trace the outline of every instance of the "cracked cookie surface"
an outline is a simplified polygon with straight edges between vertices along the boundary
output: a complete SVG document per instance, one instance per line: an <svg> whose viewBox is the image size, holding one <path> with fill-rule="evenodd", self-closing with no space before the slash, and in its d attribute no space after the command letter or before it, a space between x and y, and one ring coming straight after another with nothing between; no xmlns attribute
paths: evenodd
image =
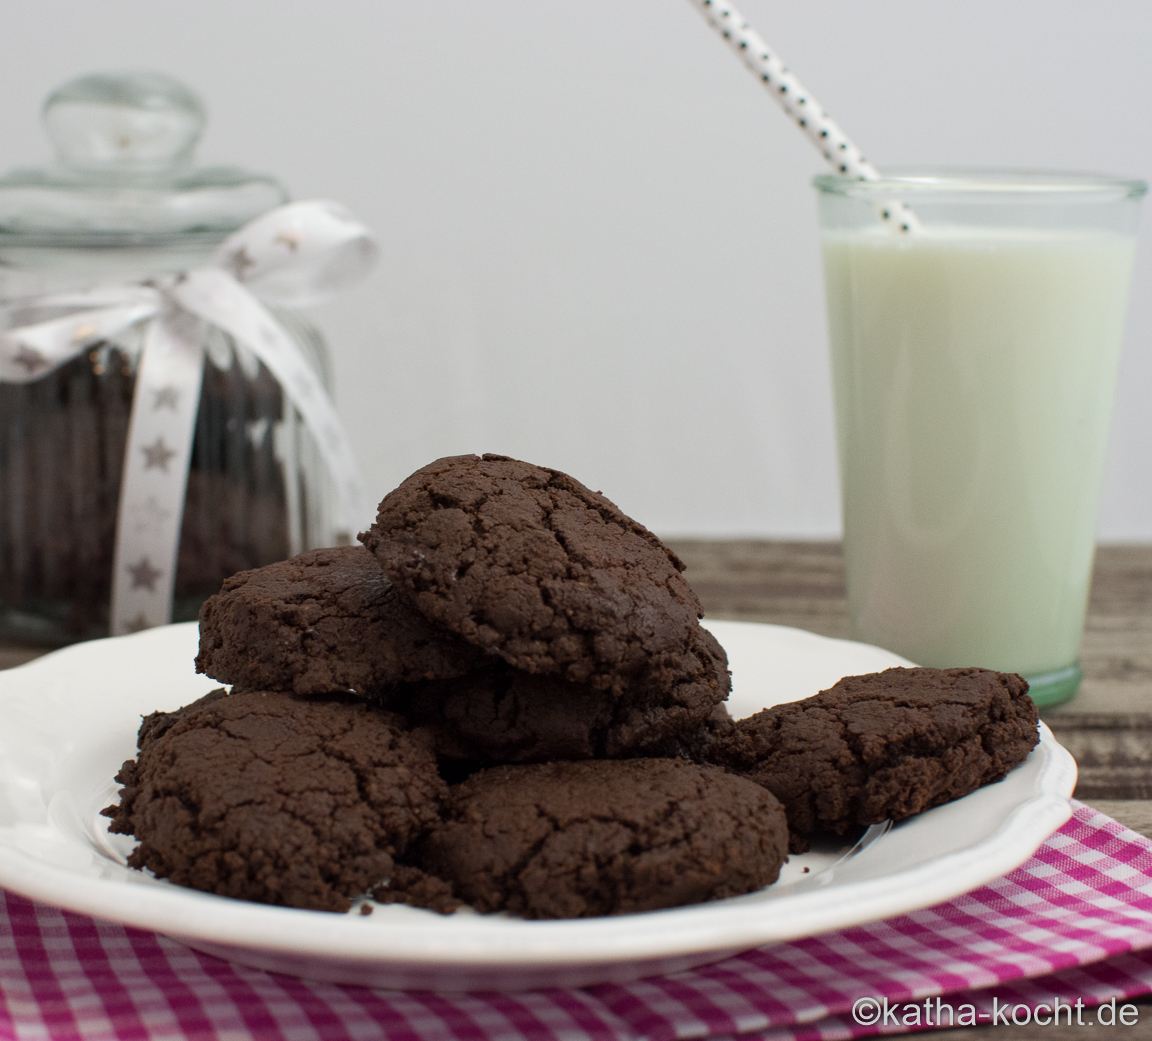
<svg viewBox="0 0 1152 1041"><path fill-rule="evenodd" d="M420 469L382 499L375 524L360 536L394 582L409 592L421 613L477 646L496 653L514 667L535 674L551 674L618 694L636 685L655 687L672 685L679 659L689 648L702 608L681 574L684 564L649 531L623 514L613 503L563 473L500 456L448 456Z"/></svg>
<svg viewBox="0 0 1152 1041"><path fill-rule="evenodd" d="M739 721L708 749L709 759L766 787L783 802L791 830L800 837L827 830L842 835L851 827L904 819L1000 779L1025 759L1038 740L1036 707L1027 693L1028 685L1020 676L981 669L892 668L884 672L848 677L810 698L769 708Z"/></svg>
<svg viewBox="0 0 1152 1041"><path fill-rule="evenodd" d="M385 704L434 735L437 753L448 758L482 763L529 763L560 759L615 758L680 747L679 739L691 740L717 710L728 695L731 683L725 653L712 634L700 627L690 652L683 656L675 682L668 690L650 694L642 691L618 696L551 675L535 675L516 670L503 661L456 679L403 685Z"/></svg>
<svg viewBox="0 0 1152 1041"><path fill-rule="evenodd" d="M489 656L465 641L430 624L382 570L372 554L359 545L309 551L288 560L238 574L226 579L220 592L206 600L200 611L200 644L195 668L216 680L249 689L290 690L300 695L350 690L362 693L378 692L400 682L453 677L486 664Z"/></svg>
<svg viewBox="0 0 1152 1041"><path fill-rule="evenodd" d="M787 827L780 803L762 787L718 769L677 760L635 759L571 762L497 767L474 774L454 789L444 823L432 831L420 848L423 868L453 883L456 894L483 912L502 910L532 918L563 918L641 912L752 892L776 880L787 849Z"/></svg>
<svg viewBox="0 0 1152 1041"><path fill-rule="evenodd" d="M302 908L343 912L352 898L383 881L393 869L395 858L436 821L448 790L437 773L434 757L421 736L408 732L401 718L350 698L334 697L308 700L281 693L246 692L207 697L177 713L154 714L142 729L139 756L125 763L115 779L123 785L119 804L102 811L113 819L109 831L134 835L140 841L128 862L178 884L225 896Z"/></svg>

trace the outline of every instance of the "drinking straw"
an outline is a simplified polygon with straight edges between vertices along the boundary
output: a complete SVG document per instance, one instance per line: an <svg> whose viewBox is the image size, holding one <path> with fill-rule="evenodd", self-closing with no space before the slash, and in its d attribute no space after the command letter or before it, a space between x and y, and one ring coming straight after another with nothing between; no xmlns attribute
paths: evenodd
<svg viewBox="0 0 1152 1041"><path fill-rule="evenodd" d="M863 181L881 180L880 172L866 160L859 149L830 117L820 104L769 48L763 39L731 4L717 0L691 0L701 11L706 19L727 41L731 48L781 106L787 115L793 118L830 164L843 176ZM881 219L892 228L904 232L913 232L919 228L919 223L913 212L896 199L879 204L877 212Z"/></svg>

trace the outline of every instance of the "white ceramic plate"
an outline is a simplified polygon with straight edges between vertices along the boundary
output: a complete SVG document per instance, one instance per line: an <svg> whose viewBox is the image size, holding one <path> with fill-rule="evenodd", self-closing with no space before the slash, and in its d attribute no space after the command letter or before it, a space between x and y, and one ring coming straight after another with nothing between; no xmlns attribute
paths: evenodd
<svg viewBox="0 0 1152 1041"><path fill-rule="evenodd" d="M74 646L0 674L0 885L32 898L101 918L169 934L199 949L243 963L312 978L389 987L515 989L626 980L713 961L751 947L840 928L920 908L955 896L1018 866L1071 814L1068 800L1075 782L1075 762L1042 725L1040 745L1007 779L901 824L854 851L825 849L791 859L777 884L740 898L638 915L546 923L462 912L449 917L402 906L378 907L371 916L328 914L242 902L177 887L124 866L134 840L108 834L99 810L117 799L113 775L123 760L133 756L140 714L184 705L216 685L191 671L198 630L192 622ZM881 649L772 625L714 621L709 626L727 649L734 677L730 710L739 717L773 704L805 697L845 676L908 663Z"/></svg>

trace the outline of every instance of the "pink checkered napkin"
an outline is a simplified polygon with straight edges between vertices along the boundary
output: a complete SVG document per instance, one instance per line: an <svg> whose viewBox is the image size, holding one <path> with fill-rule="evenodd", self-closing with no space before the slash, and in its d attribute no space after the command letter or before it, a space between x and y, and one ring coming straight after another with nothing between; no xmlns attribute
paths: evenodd
<svg viewBox="0 0 1152 1041"><path fill-rule="evenodd" d="M1059 997L1067 1003L1093 1004L1152 991L1152 843L1086 806L1076 804L1074 816L1021 869L952 901L878 923L753 951L705 968L630 984L505 995L383 991L302 981L220 961L153 934L103 923L0 893L0 1040L12 1039L245 1039L437 1041L668 1041L741 1035L774 1041L855 1037L880 1031L852 1021L852 1002L868 995L897 1005L937 996L955 1008L971 1002L989 1024L992 1002L1034 1005Z"/></svg>

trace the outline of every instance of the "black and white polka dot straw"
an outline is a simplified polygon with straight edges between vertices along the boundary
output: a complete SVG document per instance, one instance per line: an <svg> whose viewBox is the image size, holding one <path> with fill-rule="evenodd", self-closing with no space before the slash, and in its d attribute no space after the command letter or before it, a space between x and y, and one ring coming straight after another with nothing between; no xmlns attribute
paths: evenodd
<svg viewBox="0 0 1152 1041"><path fill-rule="evenodd" d="M811 94L768 47L764 40L732 5L722 0L691 0L701 11L710 24L722 35L741 60L817 147L828 162L843 176L863 181L879 180L881 176ZM877 207L878 216L896 231L911 232L919 229L919 223L914 213L898 200L886 200Z"/></svg>

